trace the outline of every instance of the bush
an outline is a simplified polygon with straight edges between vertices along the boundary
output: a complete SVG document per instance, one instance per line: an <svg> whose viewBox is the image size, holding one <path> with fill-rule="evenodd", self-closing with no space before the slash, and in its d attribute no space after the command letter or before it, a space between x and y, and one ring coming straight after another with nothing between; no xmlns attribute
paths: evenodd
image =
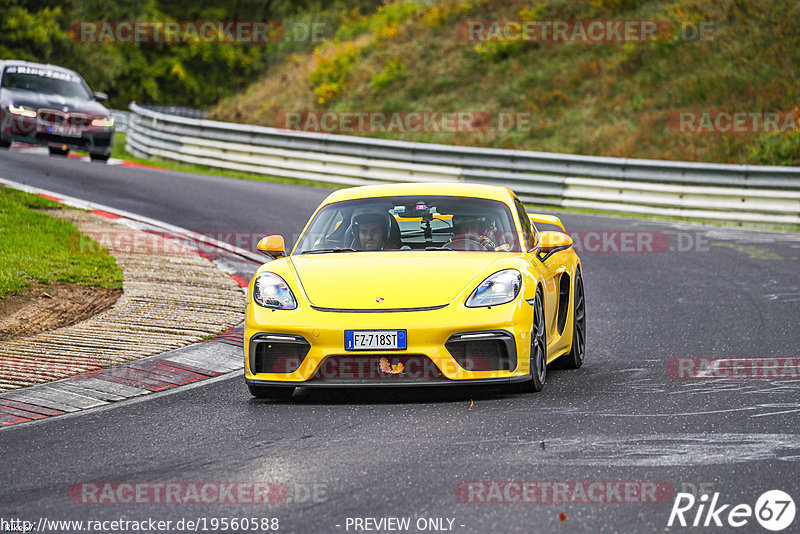
<svg viewBox="0 0 800 534"><path fill-rule="evenodd" d="M388 61L382 71L372 76L371 81L372 88L375 92L379 92L396 80L403 77L407 67L400 57L395 59Z"/></svg>
<svg viewBox="0 0 800 534"><path fill-rule="evenodd" d="M749 155L749 162L755 164L778 165L784 165L795 166L800 165L800 132L791 132L787 133L774 133L760 137L756 142Z"/></svg>
<svg viewBox="0 0 800 534"><path fill-rule="evenodd" d="M351 42L343 45L336 45L328 55L323 54L319 49L315 49L314 54L317 64L309 79L319 104L324 104L336 98L342 91L351 72L358 63L360 56L360 48Z"/></svg>
<svg viewBox="0 0 800 534"><path fill-rule="evenodd" d="M375 14L369 16L361 15L357 10L352 10L347 18L335 33L335 40L340 42L350 40L368 32L380 38L392 37L396 32L397 27L417 13L422 8L417 2L406 0L389 2L380 7Z"/></svg>

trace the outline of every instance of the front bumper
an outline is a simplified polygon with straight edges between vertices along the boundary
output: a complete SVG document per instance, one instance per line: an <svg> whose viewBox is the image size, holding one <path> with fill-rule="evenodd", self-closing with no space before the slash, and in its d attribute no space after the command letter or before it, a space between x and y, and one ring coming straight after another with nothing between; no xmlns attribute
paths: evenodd
<svg viewBox="0 0 800 534"><path fill-rule="evenodd" d="M348 387L430 387L480 385L504 385L514 383L523 382L530 379L530 375L480 379L446 380L437 381L420 379L388 380L350 380L318 382L314 381L296 383L287 381L275 381L245 378L246 384L261 386L330 388Z"/></svg>
<svg viewBox="0 0 800 534"><path fill-rule="evenodd" d="M33 145L59 147L65 147L71 150L77 150L88 151L94 154L105 155L110 155L113 148L113 139L115 131L113 127L105 128L97 126L90 126L82 127L80 136L74 136L60 135L54 132L52 125L45 124L34 118L12 115L4 111L1 121L2 127L0 135L4 141L15 141Z"/></svg>
<svg viewBox="0 0 800 534"><path fill-rule="evenodd" d="M302 306L295 310L272 310L250 303L246 313L244 340L245 380L252 385L284 385L325 387L338 386L431 386L465 384L492 384L526 380L530 378L529 369L530 326L532 322L532 307L521 297L514 302L489 308L468 308L453 303L438 310L375 313L329 312ZM407 348L403 350L379 351L345 351L344 346L344 330L385 330L405 329L407 333ZM284 350L285 356L265 364L266 349L258 349L258 345L267 343L271 350ZM493 351L505 351L506 359L492 357ZM386 372L386 363L395 371L402 367L400 372ZM474 341L469 350L464 350L465 344ZM378 362L385 358L383 368Z"/></svg>

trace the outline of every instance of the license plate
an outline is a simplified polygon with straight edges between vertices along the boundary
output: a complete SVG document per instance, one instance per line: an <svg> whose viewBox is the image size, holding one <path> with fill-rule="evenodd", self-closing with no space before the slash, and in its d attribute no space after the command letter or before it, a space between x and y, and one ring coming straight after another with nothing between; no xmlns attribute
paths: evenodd
<svg viewBox="0 0 800 534"><path fill-rule="evenodd" d="M65 136L70 137L81 137L82 131L80 126L74 126L66 124L63 125L59 124L54 125L49 125L49 133L57 135Z"/></svg>
<svg viewBox="0 0 800 534"><path fill-rule="evenodd" d="M407 345L406 336L406 330L347 330L345 333L345 350L405 350Z"/></svg>

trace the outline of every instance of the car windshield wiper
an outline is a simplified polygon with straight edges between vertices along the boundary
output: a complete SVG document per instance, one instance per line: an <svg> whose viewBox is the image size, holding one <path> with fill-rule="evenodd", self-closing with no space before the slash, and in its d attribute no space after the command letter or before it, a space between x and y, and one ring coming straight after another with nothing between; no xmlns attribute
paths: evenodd
<svg viewBox="0 0 800 534"><path fill-rule="evenodd" d="M316 249L302 252L301 254L329 253L348 252L357 252L358 250L352 248L342 247L338 247L334 248Z"/></svg>

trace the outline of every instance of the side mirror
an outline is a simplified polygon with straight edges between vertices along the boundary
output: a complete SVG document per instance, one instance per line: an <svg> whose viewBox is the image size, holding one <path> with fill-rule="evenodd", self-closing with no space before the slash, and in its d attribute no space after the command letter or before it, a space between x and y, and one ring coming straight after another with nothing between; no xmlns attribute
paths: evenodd
<svg viewBox="0 0 800 534"><path fill-rule="evenodd" d="M108 100L108 96L106 93L98 92L94 92L93 95L95 100L102 103L103 102L107 102Z"/></svg>
<svg viewBox="0 0 800 534"><path fill-rule="evenodd" d="M263 238L258 242L257 247L258 250L273 257L281 257L285 256L285 244L283 236L279 235L270 235Z"/></svg>
<svg viewBox="0 0 800 534"><path fill-rule="evenodd" d="M562 232L565 232L565 228L562 222L558 217L550 215L540 214L529 214L529 218L533 224L540 223L558 226L561 228Z"/></svg>
<svg viewBox="0 0 800 534"><path fill-rule="evenodd" d="M564 233L556 231L543 231L540 235L539 251L537 255L541 261L545 261L548 257L557 252L570 248L573 244L572 238L568 235Z"/></svg>

